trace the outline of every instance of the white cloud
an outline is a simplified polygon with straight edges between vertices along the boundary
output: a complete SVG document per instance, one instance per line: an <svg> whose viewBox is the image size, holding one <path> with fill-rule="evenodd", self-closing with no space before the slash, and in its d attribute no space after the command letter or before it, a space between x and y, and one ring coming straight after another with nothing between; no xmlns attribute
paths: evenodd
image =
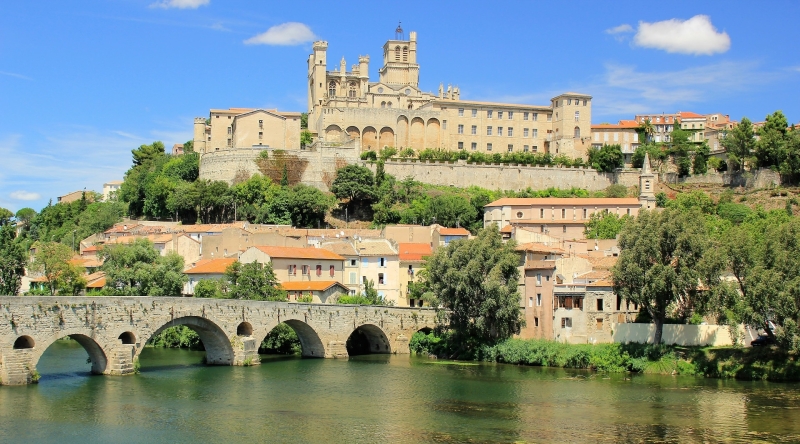
<svg viewBox="0 0 800 444"><path fill-rule="evenodd" d="M632 41L637 46L664 50L670 53L677 53L699 55L712 55L716 53L725 53L730 47L730 36L725 32L718 32L713 26L709 17L705 15L697 15L687 20L672 19L653 23L639 22L638 30Z"/></svg>
<svg viewBox="0 0 800 444"><path fill-rule="evenodd" d="M628 24L623 24L606 30L605 32L608 34L612 34L612 35L616 34L633 32L635 30Z"/></svg>
<svg viewBox="0 0 800 444"><path fill-rule="evenodd" d="M254 44L277 45L288 46L301 44L315 40L317 37L306 24L296 22L289 22L277 25L271 27L265 32L252 37L244 41L245 44Z"/></svg>
<svg viewBox="0 0 800 444"><path fill-rule="evenodd" d="M19 78L25 80L33 80L32 78L19 74L11 72L0 71L0 75L10 76L12 77Z"/></svg>
<svg viewBox="0 0 800 444"><path fill-rule="evenodd" d="M166 9L174 8L181 9L197 9L198 7L206 5L210 3L210 0L162 0L157 2L150 5L152 7Z"/></svg>
<svg viewBox="0 0 800 444"><path fill-rule="evenodd" d="M9 194L9 197L16 200L29 201L37 200L41 198L41 196L39 193L26 191L22 190L17 190Z"/></svg>

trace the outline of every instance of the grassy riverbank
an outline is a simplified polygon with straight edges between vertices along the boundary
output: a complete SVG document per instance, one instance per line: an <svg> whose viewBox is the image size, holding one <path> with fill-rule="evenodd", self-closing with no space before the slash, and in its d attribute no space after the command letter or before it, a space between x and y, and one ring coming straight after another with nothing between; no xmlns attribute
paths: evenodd
<svg viewBox="0 0 800 444"><path fill-rule="evenodd" d="M698 375L717 378L732 378L744 380L800 381L800 363L795 355L772 347L745 348L727 347L688 347L668 345L626 344L567 344L544 340L532 340L510 339L494 346L484 347L474 352L471 359L522 365L586 369L610 373L625 372L676 375ZM452 357L452 348L447 339L430 334L416 333L410 343L412 352L441 357Z"/></svg>

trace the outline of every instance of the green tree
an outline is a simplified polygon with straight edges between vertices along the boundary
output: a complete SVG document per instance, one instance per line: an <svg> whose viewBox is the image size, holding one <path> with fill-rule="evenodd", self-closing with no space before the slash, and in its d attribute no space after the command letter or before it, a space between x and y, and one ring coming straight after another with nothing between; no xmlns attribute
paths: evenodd
<svg viewBox="0 0 800 444"><path fill-rule="evenodd" d="M223 299L227 295L223 291L223 287L227 288L224 279L220 280L214 279L205 279L197 282L194 288L194 297L199 298L210 298Z"/></svg>
<svg viewBox="0 0 800 444"><path fill-rule="evenodd" d="M292 225L298 227L306 227L317 228L324 223L326 213L334 204L330 197L326 195L317 188L301 184L296 184L291 190L289 197L289 203L291 214Z"/></svg>
<svg viewBox="0 0 800 444"><path fill-rule="evenodd" d="M585 234L588 239L614 239L621 231L625 223L631 219L628 215L618 216L605 210L601 212L595 212L590 216L590 220L586 222Z"/></svg>
<svg viewBox="0 0 800 444"><path fill-rule="evenodd" d="M636 131L645 137L641 138L647 143L652 142L653 136L655 132L655 127L652 123L650 119L646 119L640 123L639 127Z"/></svg>
<svg viewBox="0 0 800 444"><path fill-rule="evenodd" d="M590 148L588 152L588 163L594 168L599 171L612 173L616 168L620 168L624 166L624 157L620 144L616 144L614 145L604 145L599 149Z"/></svg>
<svg viewBox="0 0 800 444"><path fill-rule="evenodd" d="M637 217L623 227L618 242L621 251L619 260L612 270L614 291L622 298L640 305L649 315L655 325L655 344L661 344L663 325L668 316L672 315L686 320L702 304L701 285L705 285L711 292L716 281L707 277L716 275L717 280L721 270L714 269L702 259L712 246L706 232L702 216L696 208L686 212L676 208L668 208L660 212L642 210Z"/></svg>
<svg viewBox="0 0 800 444"><path fill-rule="evenodd" d="M0 295L18 295L21 284L21 279L25 272L25 267L27 260L26 253L22 243L16 236L15 224L11 221L11 212L4 208L0 208Z"/></svg>
<svg viewBox="0 0 800 444"><path fill-rule="evenodd" d="M722 146L726 149L727 157L734 171L740 170L744 170L746 164L751 157L755 149L755 134L751 122L747 117L743 117L739 123L725 135L721 142Z"/></svg>
<svg viewBox="0 0 800 444"><path fill-rule="evenodd" d="M311 145L313 141L313 137L311 132L306 130L302 131L301 132L301 136L300 138L301 146L306 146L306 147Z"/></svg>
<svg viewBox="0 0 800 444"><path fill-rule="evenodd" d="M370 280L364 283L364 288L363 292L360 292L353 296L347 295L341 295L337 300L336 304L355 305L371 305L382 306L393 305L393 301L389 302L382 296L377 291L374 286L374 281Z"/></svg>
<svg viewBox="0 0 800 444"><path fill-rule="evenodd" d="M706 174L708 169L708 162L710 151L710 149L706 142L704 142L695 149L692 167L693 174L699 175Z"/></svg>
<svg viewBox="0 0 800 444"><path fill-rule="evenodd" d="M661 167L666 158L667 154L661 145L651 144L642 144L637 147L631 158L632 168L642 168L645 154L649 154L652 169L659 172Z"/></svg>
<svg viewBox="0 0 800 444"><path fill-rule="evenodd" d="M454 227L463 225L468 226L475 220L477 216L475 207L470 202L468 198L457 194L445 194L431 198L430 205L430 213L435 219L435 223L448 227Z"/></svg>
<svg viewBox="0 0 800 444"><path fill-rule="evenodd" d="M33 247L35 250L33 261L30 265L30 271L36 275L40 275L44 278L51 296L55 295L60 286L72 275L69 262L73 256L73 252L70 247L56 242L37 242Z"/></svg>
<svg viewBox="0 0 800 444"><path fill-rule="evenodd" d="M337 170L336 175L331 187L331 191L338 199L347 199L352 202L355 201L369 201L373 199L374 176L368 168L356 165L349 165Z"/></svg>
<svg viewBox="0 0 800 444"><path fill-rule="evenodd" d="M473 352L482 345L493 344L517 334L524 325L524 319L520 307L520 296L518 288L519 274L518 267L520 259L514 248L514 242L503 243L497 227L493 225L477 233L477 238L453 242L446 247L438 249L426 262L428 285L437 298L442 308L446 310L447 327L454 336L454 342L460 349L456 354L463 355Z"/></svg>
<svg viewBox="0 0 800 444"><path fill-rule="evenodd" d="M605 197L612 198L623 198L628 196L628 190L626 186L619 184L614 184L609 186L605 190Z"/></svg>
<svg viewBox="0 0 800 444"><path fill-rule="evenodd" d="M235 299L269 301L288 301L286 292L278 288L278 282L271 264L263 264L256 262L243 264L237 260L227 268L225 272L225 278L229 281L229 286L227 294L228 298Z"/></svg>
<svg viewBox="0 0 800 444"><path fill-rule="evenodd" d="M106 273L106 282L105 291L111 295L126 296L181 296L186 277L183 273L183 258L175 253L170 253L162 257L150 241L146 239L138 239L130 244L118 244L105 246L101 253L104 263L101 269Z"/></svg>
<svg viewBox="0 0 800 444"><path fill-rule="evenodd" d="M758 165L761 167L779 166L785 156L786 142L786 136L788 125L788 121L781 111L777 111L772 114L768 115L764 124L758 131L758 139L755 145L755 154L758 160Z"/></svg>
<svg viewBox="0 0 800 444"><path fill-rule="evenodd" d="M301 129L307 129L308 127L308 114L307 112L303 112L302 114L301 112L301 118L300 125Z"/></svg>

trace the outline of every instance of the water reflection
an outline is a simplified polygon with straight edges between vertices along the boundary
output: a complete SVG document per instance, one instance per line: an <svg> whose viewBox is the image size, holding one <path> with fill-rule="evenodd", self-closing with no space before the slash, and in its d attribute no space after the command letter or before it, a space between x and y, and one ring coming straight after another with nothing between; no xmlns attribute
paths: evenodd
<svg viewBox="0 0 800 444"><path fill-rule="evenodd" d="M76 344L60 340L40 360L41 384L24 387L0 387L0 434L5 442L33 441L38 442L217 442L221 441L418 443L425 442L643 442L729 441L736 442L790 442L800 440L800 385L755 383L682 377L602 375L581 371L467 363L452 363L390 355L365 355L346 360L322 360L264 356L259 367L224 367L200 365L204 353L180 350L148 349L141 356L142 374L123 377L90 376L86 352Z"/></svg>

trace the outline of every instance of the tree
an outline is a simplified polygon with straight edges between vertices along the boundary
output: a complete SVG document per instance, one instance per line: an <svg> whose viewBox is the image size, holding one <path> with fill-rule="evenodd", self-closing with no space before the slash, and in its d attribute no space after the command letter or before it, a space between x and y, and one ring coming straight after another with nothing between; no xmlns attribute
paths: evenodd
<svg viewBox="0 0 800 444"><path fill-rule="evenodd" d="M0 295L18 295L21 284L21 278L24 274L24 269L27 261L25 251L21 241L16 238L15 225L11 220L10 212L4 208L0 208Z"/></svg>
<svg viewBox="0 0 800 444"><path fill-rule="evenodd" d="M705 141L697 147L694 153L694 157L692 166L692 170L693 174L699 175L706 174L708 169L708 160L710 152L710 148Z"/></svg>
<svg viewBox="0 0 800 444"><path fill-rule="evenodd" d="M590 220L586 222L585 234L587 239L614 239L622 229L625 223L631 219L630 216L624 215L620 217L616 214L605 210L602 212L595 212L590 216Z"/></svg>
<svg viewBox="0 0 800 444"><path fill-rule="evenodd" d="M301 146L309 146L311 145L313 141L313 137L311 132L306 130L302 131L301 132L301 136L300 138Z"/></svg>
<svg viewBox="0 0 800 444"><path fill-rule="evenodd" d="M326 213L333 205L331 198L318 189L313 187L302 184L297 184L292 189L289 195L289 201L292 225L298 227L318 227L324 222Z"/></svg>
<svg viewBox="0 0 800 444"><path fill-rule="evenodd" d="M599 149L590 148L588 154L588 161L590 165L598 171L607 172L613 172L616 168L620 168L624 166L624 157L620 144L614 145L604 145Z"/></svg>
<svg viewBox="0 0 800 444"><path fill-rule="evenodd" d="M628 191L627 187L621 184L614 184L609 186L605 190L605 197L612 198L623 198L628 196Z"/></svg>
<svg viewBox="0 0 800 444"><path fill-rule="evenodd" d="M182 257L174 253L170 253L165 256L161 256L148 239L138 239L129 244L106 245L101 252L104 262L101 268L106 274L106 290L109 294L121 296L181 296L186 277L183 273L184 262Z"/></svg>
<svg viewBox="0 0 800 444"><path fill-rule="evenodd" d="M755 145L755 154L758 160L758 165L761 167L779 166L783 160L786 141L786 136L788 124L787 120L781 111L777 111L767 116L764 125L758 131L758 139Z"/></svg>
<svg viewBox="0 0 800 444"><path fill-rule="evenodd" d="M229 281L229 286L227 294L228 298L235 299L270 301L288 301L286 292L278 288L278 282L271 264L263 264L256 262L243 264L237 260L227 268L225 272L225 278Z"/></svg>
<svg viewBox="0 0 800 444"><path fill-rule="evenodd" d="M645 154L649 154L652 169L656 171L660 171L661 166L666 159L667 155L662 146L654 144L642 144L637 147L631 158L632 168L642 168Z"/></svg>
<svg viewBox="0 0 800 444"><path fill-rule="evenodd" d="M306 112L302 112L301 115L300 125L301 129L307 129L308 127L308 113Z"/></svg>
<svg viewBox="0 0 800 444"><path fill-rule="evenodd" d="M464 225L469 226L476 218L476 208L470 203L469 199L463 196L454 194L445 194L432 198L430 204L431 213L437 223L447 227L454 227Z"/></svg>
<svg viewBox="0 0 800 444"><path fill-rule="evenodd" d="M524 325L524 319L520 307L520 296L518 288L519 274L519 256L514 250L514 242L503 243L497 227L493 225L478 233L475 239L457 241L437 250L427 261L426 266L429 287L436 296L441 307L447 310L447 325L460 349L459 354L475 351L481 345L493 344L517 334Z"/></svg>
<svg viewBox="0 0 800 444"><path fill-rule="evenodd" d="M660 212L642 210L634 220L624 226L620 234L618 243L621 250L619 260L612 270L614 291L622 298L640 305L650 316L655 326L655 344L661 344L663 325L670 314L685 320L699 307L703 305L701 295L701 285L705 285L710 292L716 283L710 276L718 278L721 270L715 269L703 261L703 256L711 247L706 233L702 215L697 209L683 211L677 208L668 208Z"/></svg>
<svg viewBox="0 0 800 444"><path fill-rule="evenodd" d="M210 279L205 279L197 282L194 288L194 298L212 298L223 299L226 295L223 291L223 287L225 284L224 279L220 280Z"/></svg>
<svg viewBox="0 0 800 444"><path fill-rule="evenodd" d="M69 262L72 258L73 252L70 247L56 242L37 242L33 247L35 250L33 261L30 266L30 270L35 274L43 275L51 296L56 294L56 292L65 280L71 275Z"/></svg>
<svg viewBox="0 0 800 444"><path fill-rule="evenodd" d="M368 168L356 165L348 165L337 170L336 175L331 187L331 191L338 199L348 199L351 201L369 201L373 199L374 176Z"/></svg>
<svg viewBox="0 0 800 444"><path fill-rule="evenodd" d="M641 122L637 130L639 132L644 135L645 143L648 143L652 141L653 135L655 132L655 127L652 123L650 119L646 119L642 122Z"/></svg>
<svg viewBox="0 0 800 444"><path fill-rule="evenodd" d="M744 169L747 161L750 159L755 148L755 134L751 122L747 117L743 117L738 125L735 126L721 141L722 146L726 149L728 159L731 163L732 169L735 171Z"/></svg>

